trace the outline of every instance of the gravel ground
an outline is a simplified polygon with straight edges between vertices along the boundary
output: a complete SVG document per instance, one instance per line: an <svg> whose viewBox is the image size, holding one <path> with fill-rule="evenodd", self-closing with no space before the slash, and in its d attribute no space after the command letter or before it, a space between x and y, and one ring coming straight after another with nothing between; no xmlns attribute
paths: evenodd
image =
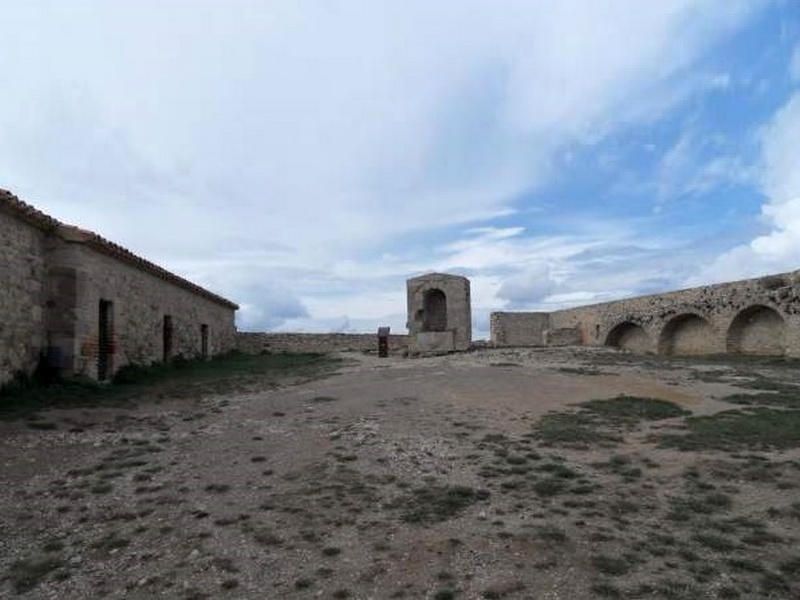
<svg viewBox="0 0 800 600"><path fill-rule="evenodd" d="M252 599L289 598L522 598L579 600L589 598L800 598L800 453L795 443L689 450L664 447L659 436L683 432L684 412L707 416L739 407L724 401L757 373L747 361L680 361L625 355L607 350L492 350L420 359L349 355L335 375L303 383L260 388L251 381L241 391L183 399L143 397L125 406L42 411L36 421L21 419L0 423L0 598ZM549 439L543 429L555 413L574 418L577 403L621 396L667 400L677 414L607 421L593 413L586 431L603 436L584 439ZM762 363L757 374L771 381L797 379L796 363Z"/></svg>

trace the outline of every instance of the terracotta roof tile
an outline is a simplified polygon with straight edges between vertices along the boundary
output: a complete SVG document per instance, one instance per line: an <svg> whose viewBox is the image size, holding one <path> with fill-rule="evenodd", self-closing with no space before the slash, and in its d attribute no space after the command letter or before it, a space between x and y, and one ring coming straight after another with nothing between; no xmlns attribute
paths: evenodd
<svg viewBox="0 0 800 600"><path fill-rule="evenodd" d="M158 278L178 286L210 300L236 310L238 305L160 267L154 263L136 255L125 248L91 231L63 223L29 205L7 190L0 188L0 209L45 232L54 233L66 242L83 244L90 248L133 266Z"/></svg>

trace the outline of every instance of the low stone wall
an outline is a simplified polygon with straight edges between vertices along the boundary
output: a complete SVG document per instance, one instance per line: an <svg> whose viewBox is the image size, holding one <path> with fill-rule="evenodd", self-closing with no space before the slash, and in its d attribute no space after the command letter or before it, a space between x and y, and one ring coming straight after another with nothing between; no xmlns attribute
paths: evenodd
<svg viewBox="0 0 800 600"><path fill-rule="evenodd" d="M237 332L237 349L242 352L250 354L259 354L263 352L280 353L324 353L349 351L360 352L373 352L377 354L378 342L377 334L354 334L336 333L332 334ZM408 335L389 335L389 354L402 354L408 349Z"/></svg>
<svg viewBox="0 0 800 600"><path fill-rule="evenodd" d="M547 345L546 337L549 326L549 314L542 312L496 312L491 314L490 321L491 340L492 344L499 347L508 346L543 346Z"/></svg>

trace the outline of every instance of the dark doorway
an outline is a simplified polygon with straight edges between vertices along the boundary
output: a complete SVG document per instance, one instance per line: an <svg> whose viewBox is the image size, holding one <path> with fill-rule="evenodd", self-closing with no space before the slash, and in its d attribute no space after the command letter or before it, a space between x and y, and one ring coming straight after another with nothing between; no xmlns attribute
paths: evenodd
<svg viewBox="0 0 800 600"><path fill-rule="evenodd" d="M173 348L173 326L172 317L166 314L163 318L163 329L162 333L163 343L163 361L167 362L172 358Z"/></svg>
<svg viewBox="0 0 800 600"><path fill-rule="evenodd" d="M113 305L111 301L100 299L99 304L98 343L98 360L97 367L99 380L104 381L108 379L113 372Z"/></svg>
<svg viewBox="0 0 800 600"><path fill-rule="evenodd" d="M445 293L438 289L430 289L425 292L423 298L423 325L422 330L428 332L434 332L445 331L447 327L447 305Z"/></svg>
<svg viewBox="0 0 800 600"><path fill-rule="evenodd" d="M207 324L201 324L201 357L204 359L208 358L209 354L209 328Z"/></svg>

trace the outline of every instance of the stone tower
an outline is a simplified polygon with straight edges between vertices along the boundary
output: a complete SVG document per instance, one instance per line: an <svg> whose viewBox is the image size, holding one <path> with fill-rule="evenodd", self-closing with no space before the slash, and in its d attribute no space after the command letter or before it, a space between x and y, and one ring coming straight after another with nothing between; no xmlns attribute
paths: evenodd
<svg viewBox="0 0 800 600"><path fill-rule="evenodd" d="M408 327L410 336L409 348L412 353L438 353L467 350L471 342L471 316L470 283L466 277L437 273L431 273L407 280Z"/></svg>

